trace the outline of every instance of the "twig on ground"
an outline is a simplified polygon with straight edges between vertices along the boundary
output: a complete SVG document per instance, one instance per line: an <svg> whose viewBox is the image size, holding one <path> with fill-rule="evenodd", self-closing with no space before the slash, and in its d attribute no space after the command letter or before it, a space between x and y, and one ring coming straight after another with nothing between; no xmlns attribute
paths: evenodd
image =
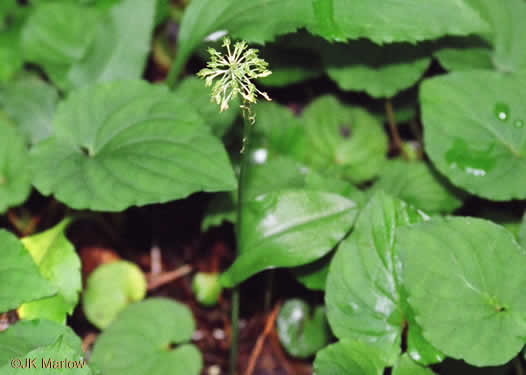
<svg viewBox="0 0 526 375"><path fill-rule="evenodd" d="M149 274L147 278L148 280L148 291L151 291L185 276L191 272L192 272L192 267L188 265L185 265L175 270L166 272L156 275Z"/></svg>
<svg viewBox="0 0 526 375"><path fill-rule="evenodd" d="M88 353L92 345L96 340L98 335L96 333L90 332L92 333L88 333L84 338L82 342L82 348L85 353Z"/></svg>
<svg viewBox="0 0 526 375"><path fill-rule="evenodd" d="M250 356L249 363L245 372L245 375L251 375L254 371L257 361L261 353L266 337L271 333L274 328L275 323L278 313L280 309L280 303L277 303L273 310L267 319L264 330L260 336L259 336Z"/></svg>
<svg viewBox="0 0 526 375"><path fill-rule="evenodd" d="M159 246L157 245L153 245L150 252L151 262L151 268L150 270L152 278L154 278L162 274L162 259L161 250Z"/></svg>

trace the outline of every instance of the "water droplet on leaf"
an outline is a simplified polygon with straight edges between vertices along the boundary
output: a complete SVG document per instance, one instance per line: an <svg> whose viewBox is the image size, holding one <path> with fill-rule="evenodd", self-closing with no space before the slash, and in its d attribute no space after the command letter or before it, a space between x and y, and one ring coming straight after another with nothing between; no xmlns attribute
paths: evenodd
<svg viewBox="0 0 526 375"><path fill-rule="evenodd" d="M496 161L493 152L494 144L485 150L472 148L468 143L461 139L456 139L452 147L446 153L445 158L450 168L456 169L460 169L466 173L476 177L483 177L495 167Z"/></svg>
<svg viewBox="0 0 526 375"><path fill-rule="evenodd" d="M510 109L508 105L503 103L497 103L495 106L494 112L497 118L498 119L502 121L507 121L510 115Z"/></svg>

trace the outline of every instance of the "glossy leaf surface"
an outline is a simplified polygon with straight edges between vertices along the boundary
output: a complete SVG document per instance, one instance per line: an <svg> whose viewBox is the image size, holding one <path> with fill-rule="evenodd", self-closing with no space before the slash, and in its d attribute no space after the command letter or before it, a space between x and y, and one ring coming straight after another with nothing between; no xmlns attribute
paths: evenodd
<svg viewBox="0 0 526 375"><path fill-rule="evenodd" d="M357 212L356 204L352 201L335 194L312 191L302 191L286 190L258 196L255 200L246 203L243 212L244 223L241 235L240 254L234 263L222 276L221 280L224 286L232 287L263 270L278 267L292 267L309 263L325 255L342 239L352 226Z"/></svg>
<svg viewBox="0 0 526 375"><path fill-rule="evenodd" d="M397 273L400 266L396 260L394 249L395 238L400 228L426 220L426 215L406 203L379 192L369 202L360 214L352 234L339 247L331 264L326 289L326 300L329 322L334 333L340 339L351 338L366 342L379 348L386 353L388 362L393 364L401 351L401 340L406 312L403 304L404 292L399 282ZM409 330L414 329L410 325Z"/></svg>
<svg viewBox="0 0 526 375"><path fill-rule="evenodd" d="M281 344L282 344L287 352L294 357L303 358L307 358L313 355L329 343L330 339L330 330L327 321L324 306L318 306L313 309L306 303L299 299L292 299L285 302L281 308L277 320L277 329Z"/></svg>
<svg viewBox="0 0 526 375"><path fill-rule="evenodd" d="M507 363L523 348L526 329L524 310L526 299L520 290L526 281L522 270L526 265L526 252L518 244L511 233L491 222L474 218L455 217L446 219L436 218L427 222L400 229L397 235L396 250L402 263L402 279L409 296L409 303L415 312L416 320L422 327L424 337L447 355L477 366L494 366ZM507 270L505 279L501 277L503 270Z"/></svg>
<svg viewBox="0 0 526 375"><path fill-rule="evenodd" d="M525 75L513 75L494 72L473 71L471 72L458 72L430 79L423 83L421 93L425 143L426 152L439 171L450 179L452 183L476 195L493 200L526 199L526 190L523 183L526 179L526 113L522 101L526 79Z"/></svg>

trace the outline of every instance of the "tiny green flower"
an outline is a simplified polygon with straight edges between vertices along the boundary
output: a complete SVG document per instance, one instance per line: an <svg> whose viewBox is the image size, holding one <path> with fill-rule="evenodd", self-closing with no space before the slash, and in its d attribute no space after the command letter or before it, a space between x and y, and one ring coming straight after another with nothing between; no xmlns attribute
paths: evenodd
<svg viewBox="0 0 526 375"><path fill-rule="evenodd" d="M221 112L229 108L229 102L240 94L243 99L242 109L250 114L250 104L257 103L257 97L261 96L269 101L271 100L267 93L260 91L252 81L255 79L269 76L272 72L267 69L269 63L258 57L258 49L248 48L247 42L243 41L235 43L233 53L231 50L231 39L225 38L222 45L227 48L227 54L223 55L211 47L208 51L212 59L207 64L207 68L201 70L198 74L199 77L205 79L206 85L209 88L217 78L212 90L212 101L215 101L220 107Z"/></svg>

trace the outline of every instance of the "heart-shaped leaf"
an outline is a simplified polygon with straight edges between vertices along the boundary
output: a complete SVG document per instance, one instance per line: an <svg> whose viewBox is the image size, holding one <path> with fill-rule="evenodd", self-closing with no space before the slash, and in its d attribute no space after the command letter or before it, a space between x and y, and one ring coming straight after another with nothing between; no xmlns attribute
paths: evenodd
<svg viewBox="0 0 526 375"><path fill-rule="evenodd" d="M522 199L526 198L526 145L525 138L526 112L521 98L524 94L526 79L525 74L517 75L503 74L495 72L473 71L471 72L457 72L427 80L422 84L421 97L426 151L438 170L445 175L456 185L474 194L494 200L510 200L514 198Z"/></svg>
<svg viewBox="0 0 526 375"><path fill-rule="evenodd" d="M59 368L52 369L45 371L42 367L42 359L47 364L50 358L54 361L61 361L65 360L78 361L80 369L78 371L73 369L67 371L68 374L91 374L87 365L85 365L84 356L81 339L74 333L72 329L62 324L45 320L35 320L31 321L21 321L9 327L6 331L0 332L0 370L1 374L21 374L29 372L34 372L38 374L48 374L62 372ZM26 368L14 369L10 361L20 359L25 365L25 358L36 359L34 364L38 364L38 368ZM81 368L84 362L84 370Z"/></svg>
<svg viewBox="0 0 526 375"><path fill-rule="evenodd" d="M384 373L384 369L386 365L382 358L383 354L378 348L368 345L359 341L349 340L342 340L325 348L317 353L314 363L314 375L332 375L349 374L372 375L380 375Z"/></svg>
<svg viewBox="0 0 526 375"><path fill-rule="evenodd" d="M324 63L330 78L336 82L341 89L352 91L364 91L375 98L392 97L400 91L408 88L416 83L427 69L431 61L428 51L424 45L415 46L405 43L398 43L380 46L366 40L361 40L342 44L335 44L325 50L323 54Z"/></svg>
<svg viewBox="0 0 526 375"><path fill-rule="evenodd" d="M116 317L119 313L131 303L142 300L145 297L147 289L147 281L142 271L133 263L125 261L116 261L118 262L108 263L101 266L91 273L87 281L86 289L83 294L83 308L87 319L98 328L103 329L107 327Z"/></svg>
<svg viewBox="0 0 526 375"><path fill-rule="evenodd" d="M440 175L430 166L426 163L422 161L407 162L402 160L390 160L381 171L380 176L374 186L374 189L381 189L393 196L397 197L428 213L448 213L453 211L462 205L462 196L459 191L452 186L445 178Z"/></svg>
<svg viewBox="0 0 526 375"><path fill-rule="evenodd" d="M334 96L323 96L313 101L305 111L302 117L305 122L306 143L308 152L305 157L307 163L317 170L332 177L339 177L347 179L354 183L361 183L375 177L385 162L388 149L388 142L382 124L366 111L360 108L350 108L340 103Z"/></svg>
<svg viewBox="0 0 526 375"><path fill-rule="evenodd" d="M328 344L330 340L330 330L327 321L324 306L317 306L312 312L309 305L300 299L291 299L284 303L280 310L277 320L277 330L281 343L289 354L295 357L302 358L307 358L313 355Z"/></svg>
<svg viewBox="0 0 526 375"><path fill-rule="evenodd" d="M0 229L0 244L2 244L2 272L0 272L0 312L6 312L12 309L19 307L22 303L36 300L56 294L57 288L49 281L43 277L40 271L28 252L17 238L9 232Z"/></svg>
<svg viewBox="0 0 526 375"><path fill-rule="evenodd" d="M23 136L9 123L4 119L0 112L0 214L4 213L9 208L24 202L31 192L31 171L28 164L29 159L25 141Z"/></svg>
<svg viewBox="0 0 526 375"><path fill-rule="evenodd" d="M174 301L162 298L153 298L132 305L122 312L118 317L99 337L93 350L92 359L92 364L106 374L119 375L164 375L168 374L179 375L199 375L202 367L202 359L199 351L194 345L184 344L190 340L195 329L195 323L189 308ZM179 346L172 350L174 344Z"/></svg>
<svg viewBox="0 0 526 375"><path fill-rule="evenodd" d="M424 40L437 38L446 35L466 35L487 30L488 25L482 20L478 13L463 1L449 0L428 0L424 2L417 0L370 0L366 3L358 2L351 0L313 0L317 24L308 27L309 30L330 40L340 40L366 38L378 44L397 42L409 42L413 43Z"/></svg>
<svg viewBox="0 0 526 375"><path fill-rule="evenodd" d="M44 277L50 281L58 290L57 295L22 305L18 310L19 316L23 319L31 319L43 318L56 321L61 323L65 323L67 315L71 315L78 302L80 292L82 288L81 271L81 263L74 247L65 236L65 231L70 222L68 218L45 232L23 238L22 242L28 250Z"/></svg>
<svg viewBox="0 0 526 375"><path fill-rule="evenodd" d="M331 264L326 289L326 300L329 322L334 333L339 338L353 338L376 346L386 353L386 359L391 364L395 364L400 352L405 317L411 313L405 309L403 291L397 278L397 264L393 248L396 234L401 227L426 220L427 216L411 206L382 192L378 192L361 212L352 234L339 247ZM414 329L409 325L409 330Z"/></svg>
<svg viewBox="0 0 526 375"><path fill-rule="evenodd" d="M75 91L59 107L54 121L55 135L31 149L32 163L35 169L34 185L45 195L53 194L72 208L111 211L121 211L131 206L165 202L185 197L197 191L235 190L236 181L223 145L215 138L199 116L190 109L187 102L169 93L165 87L154 86L141 81L123 81L114 83L92 86Z"/></svg>
<svg viewBox="0 0 526 375"><path fill-rule="evenodd" d="M409 295L409 302L416 315L416 321L421 325L425 338L447 355L477 366L493 366L507 363L523 348L526 331L526 321L524 317L526 298L522 292L526 279L523 271L526 266L526 253L517 243L512 234L500 226L485 220L472 218L453 217L444 219L436 218L426 222L399 229L395 244L396 252L400 257L403 284ZM504 271L507 276L503 278Z"/></svg>
<svg viewBox="0 0 526 375"><path fill-rule="evenodd" d="M280 267L293 267L309 263L325 255L342 239L352 226L357 212L357 208L354 202L335 194L315 191L291 190L285 190L259 196L255 199L245 204L243 210L243 230L240 237L240 255L233 264L222 276L221 280L224 286L231 287L236 285L257 273L266 269Z"/></svg>

